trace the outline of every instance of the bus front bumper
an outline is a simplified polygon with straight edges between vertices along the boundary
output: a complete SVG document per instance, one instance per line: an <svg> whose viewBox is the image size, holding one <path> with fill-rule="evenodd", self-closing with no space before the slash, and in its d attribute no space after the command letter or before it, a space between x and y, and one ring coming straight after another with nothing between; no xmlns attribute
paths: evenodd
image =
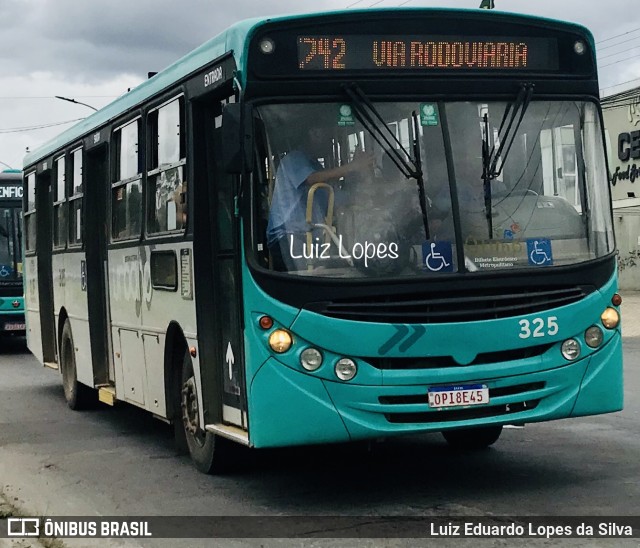
<svg viewBox="0 0 640 548"><path fill-rule="evenodd" d="M23 336L26 332L25 315L23 310L17 311L10 311L0 310L0 336L15 335Z"/></svg>
<svg viewBox="0 0 640 548"><path fill-rule="evenodd" d="M250 434L253 447L264 447L338 442L488 425L521 424L618 411L623 405L621 339L619 332L598 352L580 360L542 371L504 377L483 378L481 366L476 369L477 377L463 384L482 384L489 388L490 402L484 405L437 410L429 407L427 393L432 384L419 382L387 386L383 385L369 386L349 382L329 381L290 368L273 358L268 359L259 370L251 383L249 400ZM456 377L456 368L450 368L450 384L460 384ZM415 373L427 376L429 372ZM437 385L444 384L440 378Z"/></svg>

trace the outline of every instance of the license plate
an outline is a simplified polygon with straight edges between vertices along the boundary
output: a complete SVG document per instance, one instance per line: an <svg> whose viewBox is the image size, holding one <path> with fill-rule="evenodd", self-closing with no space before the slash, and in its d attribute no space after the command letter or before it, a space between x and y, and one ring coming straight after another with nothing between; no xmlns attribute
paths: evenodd
<svg viewBox="0 0 640 548"><path fill-rule="evenodd" d="M489 403L489 388L485 385L462 385L458 386L450 386L434 387L428 390L428 402L430 408L463 407L478 405L484 405Z"/></svg>
<svg viewBox="0 0 640 548"><path fill-rule="evenodd" d="M7 331L22 331L26 330L26 324L24 323L5 323L4 326L4 330Z"/></svg>

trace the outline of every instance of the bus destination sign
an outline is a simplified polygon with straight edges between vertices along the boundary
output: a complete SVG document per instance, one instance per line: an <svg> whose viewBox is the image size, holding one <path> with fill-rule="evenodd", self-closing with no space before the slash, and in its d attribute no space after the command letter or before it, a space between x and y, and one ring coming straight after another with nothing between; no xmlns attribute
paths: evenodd
<svg viewBox="0 0 640 548"><path fill-rule="evenodd" d="M299 70L326 71L372 70L449 70L453 71L530 70L552 71L558 69L558 47L556 38L522 37L480 37L438 36L328 35L312 36L302 35L297 40Z"/></svg>

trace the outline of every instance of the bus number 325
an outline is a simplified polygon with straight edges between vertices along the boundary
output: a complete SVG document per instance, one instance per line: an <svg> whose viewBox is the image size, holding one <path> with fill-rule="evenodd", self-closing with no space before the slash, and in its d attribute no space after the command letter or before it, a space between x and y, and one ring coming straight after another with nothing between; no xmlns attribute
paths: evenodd
<svg viewBox="0 0 640 548"><path fill-rule="evenodd" d="M525 319L519 321L520 329L519 337L522 339L527 339L532 337L537 338L556 335L559 331L559 327L557 321L557 317L551 316L546 319L542 318L536 318L530 321Z"/></svg>

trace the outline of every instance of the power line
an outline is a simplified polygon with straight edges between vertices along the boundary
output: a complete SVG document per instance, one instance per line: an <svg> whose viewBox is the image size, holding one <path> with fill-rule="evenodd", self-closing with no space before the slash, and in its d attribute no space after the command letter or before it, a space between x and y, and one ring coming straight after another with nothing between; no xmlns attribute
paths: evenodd
<svg viewBox="0 0 640 548"><path fill-rule="evenodd" d="M639 55L636 55L629 57L624 58L605 65L599 66L599 70L616 64L634 59L640 57L640 53Z"/></svg>
<svg viewBox="0 0 640 548"><path fill-rule="evenodd" d="M600 91L603 91L607 89L611 89L618 86L630 83L637 81L640 81L640 78L636 78L631 80L630 80L602 88L600 88Z"/></svg>
<svg viewBox="0 0 640 548"><path fill-rule="evenodd" d="M614 39L619 37L634 33L640 31L640 27L629 31L625 32L608 38L603 40L597 41L596 44L598 44L606 42Z"/></svg>
<svg viewBox="0 0 640 548"><path fill-rule="evenodd" d="M640 48L640 45L632 47L628 50L614 53L599 57L599 61L607 58L614 57L618 55L627 53L630 51Z"/></svg>
<svg viewBox="0 0 640 548"><path fill-rule="evenodd" d="M13 133L28 131L43 129L56 126L67 124L80 121L85 118L79 118L75 119L47 124L45 124L34 126L30 126L11 128L0 128L0 134Z"/></svg>
<svg viewBox="0 0 640 548"><path fill-rule="evenodd" d="M626 43L635 41L639 39L640 39L640 36L639 36L625 40L602 48L598 48L598 52L613 48Z"/></svg>
<svg viewBox="0 0 640 548"><path fill-rule="evenodd" d="M351 8L352 7L358 4L359 4L365 0L358 0L354 2L348 5L347 5L345 9Z"/></svg>

